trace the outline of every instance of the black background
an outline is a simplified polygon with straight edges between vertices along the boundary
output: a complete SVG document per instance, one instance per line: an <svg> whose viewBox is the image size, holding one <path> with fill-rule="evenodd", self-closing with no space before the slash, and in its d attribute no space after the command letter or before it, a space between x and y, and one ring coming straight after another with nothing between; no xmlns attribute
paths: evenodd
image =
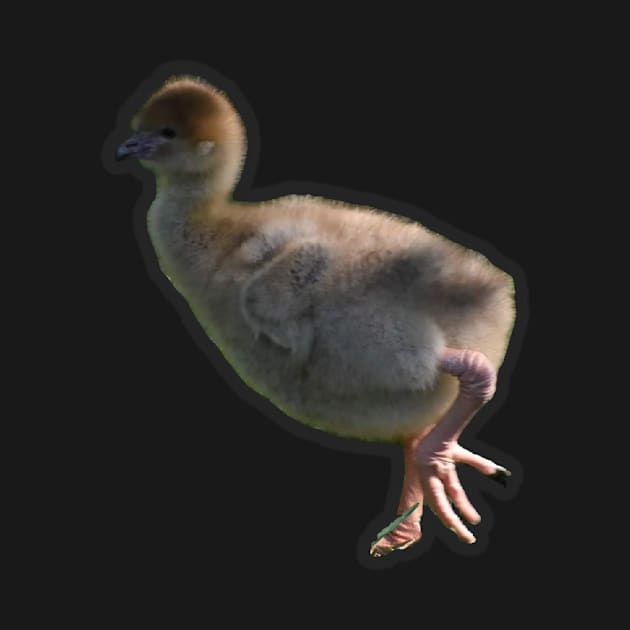
<svg viewBox="0 0 630 630"><path fill-rule="evenodd" d="M355 599L358 608L388 610L393 602L421 599L423 588L434 597L465 597L471 606L485 597L524 595L523 575L540 564L555 530L549 516L548 469L554 457L539 427L554 418L541 418L541 344L536 309L545 239L539 232L557 219L546 189L553 176L555 64L511 31L490 43L473 37L470 45L449 38L424 45L420 39L359 31L352 46L337 32L332 46L325 29L301 42L300 33L278 31L270 41L261 28L215 30L209 38L187 37L151 45L128 24L103 52L90 55L84 98L75 115L86 119L80 139L92 161L76 165L91 172L81 183L99 192L93 208L78 213L86 264L99 280L97 292L76 282L76 330L86 328L83 396L77 401L84 419L71 429L82 471L80 501L86 503L76 530L91 533L84 562L101 566L123 590L151 582L166 591L184 582L194 597L211 589L210 580L218 576L224 588L261 589L272 573L282 576L283 585L308 579L311 601ZM257 119L261 151L252 184L254 189L293 181L301 192L318 184L380 195L401 209L422 208L462 242L488 244L519 271L517 287L529 298L521 313L529 318L508 374L509 381L487 422L473 422L467 443L515 468L514 488L503 491L465 471L462 476L486 521L477 550L438 535L431 545L380 563L368 559L368 540L393 515L385 511L388 493L398 491L400 464L393 449L367 453L363 447L341 441L321 445L314 435L268 417L207 359L146 267L136 205L144 184L132 174L115 174L100 152L118 126L117 113L130 96L161 64L185 60L206 64L237 85ZM428 539L439 529L427 515ZM553 580L553 562L540 579Z"/></svg>

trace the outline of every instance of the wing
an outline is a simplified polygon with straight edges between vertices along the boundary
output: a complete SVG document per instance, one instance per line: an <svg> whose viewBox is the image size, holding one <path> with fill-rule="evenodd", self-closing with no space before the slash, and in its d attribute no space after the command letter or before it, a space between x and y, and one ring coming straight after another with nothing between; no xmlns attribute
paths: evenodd
<svg viewBox="0 0 630 630"><path fill-rule="evenodd" d="M328 266L328 254L321 244L308 241L290 245L258 271L244 287L241 296L241 308L244 318L256 337L262 333L275 344L289 351L296 362L303 362L310 355L313 339L312 301L314 288L321 280Z"/></svg>

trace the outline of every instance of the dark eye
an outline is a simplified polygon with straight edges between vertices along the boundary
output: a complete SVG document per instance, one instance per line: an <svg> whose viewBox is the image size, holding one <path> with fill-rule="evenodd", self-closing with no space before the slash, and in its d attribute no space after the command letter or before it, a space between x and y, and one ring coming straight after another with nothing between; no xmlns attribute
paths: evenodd
<svg viewBox="0 0 630 630"><path fill-rule="evenodd" d="M161 135L167 138L174 138L176 135L176 131L171 128L166 127L161 130Z"/></svg>

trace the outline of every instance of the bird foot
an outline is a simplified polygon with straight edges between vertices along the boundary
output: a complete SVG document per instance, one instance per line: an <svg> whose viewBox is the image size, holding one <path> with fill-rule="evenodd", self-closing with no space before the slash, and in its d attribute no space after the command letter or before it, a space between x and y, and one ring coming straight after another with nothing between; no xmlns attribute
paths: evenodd
<svg viewBox="0 0 630 630"><path fill-rule="evenodd" d="M411 514L416 511L418 504L416 504L390 524L390 525L379 533L377 540L372 543L370 550L370 556L377 558L382 557L394 551L406 549L420 540L421 536L421 532L419 519L417 511L414 516L410 518Z"/></svg>
<svg viewBox="0 0 630 630"><path fill-rule="evenodd" d="M452 531L464 542L470 544L476 542L476 538L463 523L463 519L474 525L481 521L481 517L468 498L459 480L456 470L456 463L464 463L475 468L483 474L505 486L507 479L511 474L507 469L462 447L455 441L437 443L429 437L418 446L416 458L425 501L446 527ZM461 518L452 507L457 509Z"/></svg>
<svg viewBox="0 0 630 630"><path fill-rule="evenodd" d="M462 542L470 544L476 542L475 536L464 524L462 518L474 525L481 521L481 517L469 500L459 481L456 471L456 463L464 463L475 468L490 478L504 486L511 474L507 469L462 447L455 441L436 443L430 438L414 447L413 451L406 460L406 476L402 499L405 504L409 504L411 496L417 501L415 505L380 532L370 548L370 556L377 558L382 557L394 551L407 549L422 537L420 520L422 513L422 504L426 503L445 526L456 534Z"/></svg>
<svg viewBox="0 0 630 630"><path fill-rule="evenodd" d="M458 442L459 435L477 410L491 398L495 390L496 378L496 369L482 353L473 351L446 349L439 365L441 370L458 378L460 387L458 395L440 421L432 428L405 441L403 445L405 460L405 475L399 510L413 504L420 507L412 519L405 520L404 515L380 533L371 549L371 556L379 557L394 550L407 548L421 537L420 521L423 503L427 504L446 527L455 533L461 541L471 544L477 541L475 536L464 524L462 519L474 525L481 521L481 517L469 500L459 480L456 470L456 463L464 463L504 485L510 474L506 469L460 446Z"/></svg>

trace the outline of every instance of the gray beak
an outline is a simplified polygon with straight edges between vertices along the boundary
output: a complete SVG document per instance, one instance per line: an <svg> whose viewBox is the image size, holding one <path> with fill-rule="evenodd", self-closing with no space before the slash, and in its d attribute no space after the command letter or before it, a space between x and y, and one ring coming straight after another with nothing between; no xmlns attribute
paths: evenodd
<svg viewBox="0 0 630 630"><path fill-rule="evenodd" d="M115 155L116 161L120 161L128 157L146 158L150 157L161 143L161 138L156 134L148 132L139 132L134 134L126 141L117 148Z"/></svg>
<svg viewBox="0 0 630 630"><path fill-rule="evenodd" d="M115 157L116 161L120 161L131 155L131 154L130 150L124 145L122 145L116 149Z"/></svg>

